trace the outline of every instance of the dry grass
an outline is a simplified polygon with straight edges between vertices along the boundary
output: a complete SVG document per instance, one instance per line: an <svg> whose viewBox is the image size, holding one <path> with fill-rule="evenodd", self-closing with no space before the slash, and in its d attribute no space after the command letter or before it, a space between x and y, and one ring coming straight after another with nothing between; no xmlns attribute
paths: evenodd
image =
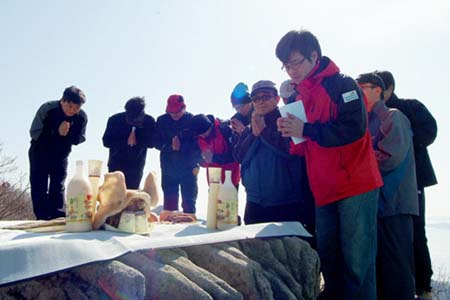
<svg viewBox="0 0 450 300"><path fill-rule="evenodd" d="M433 300L449 300L450 298L450 273L449 271L442 268L441 267L433 277L432 284L432 288Z"/></svg>

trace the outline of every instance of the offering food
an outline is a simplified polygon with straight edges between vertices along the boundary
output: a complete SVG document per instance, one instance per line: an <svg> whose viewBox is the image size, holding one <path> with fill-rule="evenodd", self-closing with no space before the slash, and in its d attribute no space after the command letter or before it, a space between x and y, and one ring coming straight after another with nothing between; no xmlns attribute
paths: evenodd
<svg viewBox="0 0 450 300"><path fill-rule="evenodd" d="M98 198L100 202L96 216L95 214L93 228L97 229L105 223L113 227L123 231L135 233L148 233L148 221L151 215L151 208L152 204L156 204L158 199L156 187L153 174L148 176L146 180L146 191L134 190L127 190L125 184L125 178L122 172L118 171L105 174L104 184L99 188ZM153 192L152 197L145 191Z"/></svg>

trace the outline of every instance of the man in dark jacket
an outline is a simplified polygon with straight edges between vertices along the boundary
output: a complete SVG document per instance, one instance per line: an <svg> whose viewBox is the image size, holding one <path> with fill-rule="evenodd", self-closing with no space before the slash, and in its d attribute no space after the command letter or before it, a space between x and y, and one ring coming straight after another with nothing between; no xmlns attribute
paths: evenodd
<svg viewBox="0 0 450 300"><path fill-rule="evenodd" d="M245 128L233 150L234 158L241 163L242 182L246 190L247 198L244 219L246 224L283 221L300 221L310 233L314 234L314 219L310 219L314 214L314 206L306 176L305 162L299 157L289 155L289 147L290 139L281 136L277 129L276 120L281 116L277 106L280 98L274 83L266 80L260 80L253 85L251 96L254 107L250 128Z"/></svg>
<svg viewBox="0 0 450 300"><path fill-rule="evenodd" d="M37 112L32 122L30 131L31 139L31 145L29 151L31 195L34 213L37 219L44 220L49 220L66 215L61 210L64 203L65 181L67 174L68 157L71 151L72 145L77 145L85 141L85 134L87 122L87 116L80 107L85 103L86 99L85 95L78 87L72 86L65 89L61 100L50 101L42 105Z"/></svg>
<svg viewBox="0 0 450 300"><path fill-rule="evenodd" d="M395 86L395 81L393 75L388 71L376 71L375 73L382 78L386 87L384 94L385 100L388 107L396 108L406 115L410 122L412 128L418 192L419 208L419 216L413 217L414 229L414 242L416 278L416 294L423 299L431 299L431 278L433 273L426 235L425 226L425 199L424 188L438 183L428 154L427 147L433 143L437 135L437 124L434 118L423 103L415 99L399 99L394 92Z"/></svg>
<svg viewBox="0 0 450 300"><path fill-rule="evenodd" d="M162 187L164 195L164 211L178 211L179 186L181 187L182 203L183 212L194 215L196 211L196 201L198 192L197 181L197 176L199 171L200 151L196 141L190 128L190 122L192 118L192 114L186 111L186 107L183 96L174 94L167 99L166 114L159 116L156 123L157 133L156 148L160 150L160 160L162 180Z"/></svg>
<svg viewBox="0 0 450 300"><path fill-rule="evenodd" d="M152 116L145 114L145 99L137 96L127 101L125 105L125 111L111 116L108 120L105 132L103 136L103 145L109 149L109 155L108 166L109 172L122 171L125 176L126 185L128 189L138 189L143 175L147 152L147 148L151 148L154 146L155 128L155 121Z"/></svg>
<svg viewBox="0 0 450 300"><path fill-rule="evenodd" d="M238 135L243 131L245 127L249 125L251 121L251 116L253 111L253 107L247 85L241 82L234 87L234 88L231 94L230 99L234 109L237 111L231 118L231 127L234 133Z"/></svg>
<svg viewBox="0 0 450 300"><path fill-rule="evenodd" d="M377 283L377 298L385 300L415 300L415 293L413 235L413 217L418 215L417 185L416 181L412 133L410 123L404 114L395 108L388 108L383 100L384 83L380 77L374 73L360 74L356 81L365 94L367 101L369 124L373 146L383 179L384 185L381 189L378 208Z"/></svg>

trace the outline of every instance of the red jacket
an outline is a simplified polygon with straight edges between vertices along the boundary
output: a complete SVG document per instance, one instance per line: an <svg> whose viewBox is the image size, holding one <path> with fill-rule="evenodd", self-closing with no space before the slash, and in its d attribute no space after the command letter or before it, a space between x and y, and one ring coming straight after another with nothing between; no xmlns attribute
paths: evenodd
<svg viewBox="0 0 450 300"><path fill-rule="evenodd" d="M239 163L234 161L232 155L232 151L230 141L232 133L230 128L227 126L222 126L220 121L218 119L214 119L214 127L210 134L207 138L199 137L197 138L198 144L202 152L209 151L213 152L213 158L211 164L204 161L201 162L201 166L206 167L218 167L222 168L222 184L225 179L225 170L232 170L231 177L232 182L236 187L239 183L240 179L240 170ZM207 117L211 118L214 116L209 116ZM208 182L209 184L209 177Z"/></svg>
<svg viewBox="0 0 450 300"><path fill-rule="evenodd" d="M307 166L308 178L317 206L321 206L370 191L383 185L382 180L371 144L371 140L367 125L367 114L362 94L355 81L351 78L339 73L339 69L328 57L322 57L318 65L313 69L308 77L296 86L298 92L297 101L303 101L307 119L303 133L307 140L303 143L297 145L291 144L291 154L305 155Z"/></svg>

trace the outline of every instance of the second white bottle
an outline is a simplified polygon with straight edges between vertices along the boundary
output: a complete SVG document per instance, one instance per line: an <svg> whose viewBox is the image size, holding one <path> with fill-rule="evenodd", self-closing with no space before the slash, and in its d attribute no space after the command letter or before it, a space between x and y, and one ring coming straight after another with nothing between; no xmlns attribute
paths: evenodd
<svg viewBox="0 0 450 300"><path fill-rule="evenodd" d="M224 183L220 187L219 192L217 198L217 228L220 230L224 230L232 228L238 225L238 193L236 187L232 184L231 177L231 171L225 171L225 179Z"/></svg>

